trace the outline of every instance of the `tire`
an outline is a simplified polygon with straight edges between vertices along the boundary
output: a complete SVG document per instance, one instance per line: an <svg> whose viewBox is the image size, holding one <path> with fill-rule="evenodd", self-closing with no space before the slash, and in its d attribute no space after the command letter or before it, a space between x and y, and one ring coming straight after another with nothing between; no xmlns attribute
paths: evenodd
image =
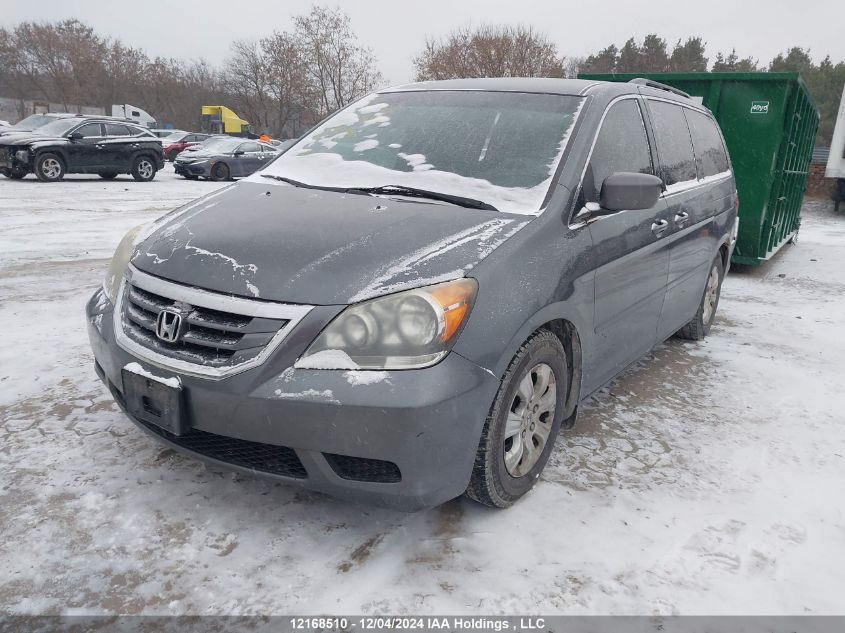
<svg viewBox="0 0 845 633"><path fill-rule="evenodd" d="M117 177L118 174L115 172L110 172L108 173L100 173L99 176L103 179L107 180L111 180Z"/></svg>
<svg viewBox="0 0 845 633"><path fill-rule="evenodd" d="M724 273L724 265L720 254L713 260L699 307L693 319L676 332L675 336L682 339L691 340L703 340L709 333L716 315Z"/></svg>
<svg viewBox="0 0 845 633"><path fill-rule="evenodd" d="M132 177L137 181L142 182L148 182L153 180L157 170L153 159L143 154L135 159L131 172Z"/></svg>
<svg viewBox="0 0 845 633"><path fill-rule="evenodd" d="M25 178L27 172L23 171L11 170L13 171L4 172L4 175L8 178L18 180Z"/></svg>
<svg viewBox="0 0 845 633"><path fill-rule="evenodd" d="M218 162L211 167L210 174L210 179L213 181L226 181L231 179L230 171L228 165L222 162Z"/></svg>
<svg viewBox="0 0 845 633"><path fill-rule="evenodd" d="M58 155L51 153L45 153L38 156L35 165L35 171L36 177L43 182L57 182L63 179L65 172L65 166L62 160Z"/></svg>
<svg viewBox="0 0 845 633"><path fill-rule="evenodd" d="M484 426L476 455L474 467L466 492L467 496L485 505L501 508L509 507L532 488L547 462L562 422L564 411L565 396L568 392L568 370L565 351L558 337L548 330L539 330L520 347L506 371ZM529 440L534 451L524 453ZM543 375L546 371L555 379L544 380Z"/></svg>

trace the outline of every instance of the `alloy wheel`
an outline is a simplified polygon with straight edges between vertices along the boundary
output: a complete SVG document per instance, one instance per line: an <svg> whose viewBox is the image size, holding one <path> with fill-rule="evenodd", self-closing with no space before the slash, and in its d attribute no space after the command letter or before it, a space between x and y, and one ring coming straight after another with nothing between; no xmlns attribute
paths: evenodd
<svg viewBox="0 0 845 633"><path fill-rule="evenodd" d="M57 178L61 175L62 167L58 160L54 158L46 158L41 164L41 171L44 176L49 179L53 179Z"/></svg>
<svg viewBox="0 0 845 633"><path fill-rule="evenodd" d="M556 382L554 372L550 366L544 363L539 363L528 372L520 382L507 416L504 437L504 460L507 471L513 478L522 477L529 473L539 460L544 450L551 432L557 398Z"/></svg>
<svg viewBox="0 0 845 633"><path fill-rule="evenodd" d="M144 179L149 179L153 176L154 172L153 166L151 162L147 160L141 160L138 164L137 168L137 172L140 177Z"/></svg>
<svg viewBox="0 0 845 633"><path fill-rule="evenodd" d="M702 319L705 324L709 323L714 313L715 307L718 300L719 290L719 269L714 265L709 275L705 292Z"/></svg>

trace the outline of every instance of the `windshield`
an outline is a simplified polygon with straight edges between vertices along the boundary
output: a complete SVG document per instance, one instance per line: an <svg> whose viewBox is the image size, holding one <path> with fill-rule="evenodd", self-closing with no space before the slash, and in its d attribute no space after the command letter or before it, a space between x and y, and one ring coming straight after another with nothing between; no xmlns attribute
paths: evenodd
<svg viewBox="0 0 845 633"><path fill-rule="evenodd" d="M411 91L370 95L336 114L302 139L261 173L288 178L311 185L334 187L374 187L393 185L409 187L475 199L489 204L504 212L527 214L539 213L583 99L573 96L509 92L469 91Z"/></svg>
<svg viewBox="0 0 845 633"><path fill-rule="evenodd" d="M51 117L41 114L34 114L25 118L14 125L12 127L16 129L33 130L50 122L57 120L53 117Z"/></svg>
<svg viewBox="0 0 845 633"><path fill-rule="evenodd" d="M196 147L196 151L212 151L221 153L234 151L237 146L244 142L245 139L241 138L225 137L213 137L204 141L197 146Z"/></svg>
<svg viewBox="0 0 845 633"><path fill-rule="evenodd" d="M49 136L60 136L83 121L81 119L67 118L63 118L61 119L56 119L49 123L38 128L38 133Z"/></svg>
<svg viewBox="0 0 845 633"><path fill-rule="evenodd" d="M184 132L174 132L162 137L162 141L176 142L180 142L187 134Z"/></svg>

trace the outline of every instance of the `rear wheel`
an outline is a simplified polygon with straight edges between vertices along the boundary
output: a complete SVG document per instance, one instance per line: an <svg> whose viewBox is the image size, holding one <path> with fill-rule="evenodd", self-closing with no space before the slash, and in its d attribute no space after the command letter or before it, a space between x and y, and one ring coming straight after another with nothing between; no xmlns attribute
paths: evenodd
<svg viewBox="0 0 845 633"><path fill-rule="evenodd" d="M674 334L679 338L690 340L702 340L708 334L715 319L724 272L724 268L721 255L717 255L712 263L698 311L692 320Z"/></svg>
<svg viewBox="0 0 845 633"><path fill-rule="evenodd" d="M216 181L224 181L231 179L229 167L225 163L219 162L214 165L211 170L211 180Z"/></svg>
<svg viewBox="0 0 845 633"><path fill-rule="evenodd" d="M26 175L26 171L12 170L11 171L3 172L5 176L11 179L23 179Z"/></svg>
<svg viewBox="0 0 845 633"><path fill-rule="evenodd" d="M102 179L109 180L116 178L118 174L115 172L110 172L106 173L100 173L99 175Z"/></svg>
<svg viewBox="0 0 845 633"><path fill-rule="evenodd" d="M151 181L155 176L157 170L152 160L147 156L141 156L135 159L131 173L133 177L136 181L145 182Z"/></svg>
<svg viewBox="0 0 845 633"><path fill-rule="evenodd" d="M548 330L540 330L525 342L510 363L484 426L476 455L474 468L466 494L471 498L486 505L502 508L510 506L531 489L548 461L562 421L564 397L568 390L568 375L565 351L558 337Z"/></svg>

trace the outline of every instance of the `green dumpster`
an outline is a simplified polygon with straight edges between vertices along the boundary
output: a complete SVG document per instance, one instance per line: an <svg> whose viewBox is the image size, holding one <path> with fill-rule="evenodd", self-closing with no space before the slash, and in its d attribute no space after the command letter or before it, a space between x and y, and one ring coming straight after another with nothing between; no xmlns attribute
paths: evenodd
<svg viewBox="0 0 845 633"><path fill-rule="evenodd" d="M578 78L621 82L640 77L670 85L698 98L713 112L724 134L735 172L740 203L738 239L732 263L758 265L767 260L797 233L800 222L800 212L819 118L817 110L799 73L702 73L686 73L581 74Z"/></svg>

